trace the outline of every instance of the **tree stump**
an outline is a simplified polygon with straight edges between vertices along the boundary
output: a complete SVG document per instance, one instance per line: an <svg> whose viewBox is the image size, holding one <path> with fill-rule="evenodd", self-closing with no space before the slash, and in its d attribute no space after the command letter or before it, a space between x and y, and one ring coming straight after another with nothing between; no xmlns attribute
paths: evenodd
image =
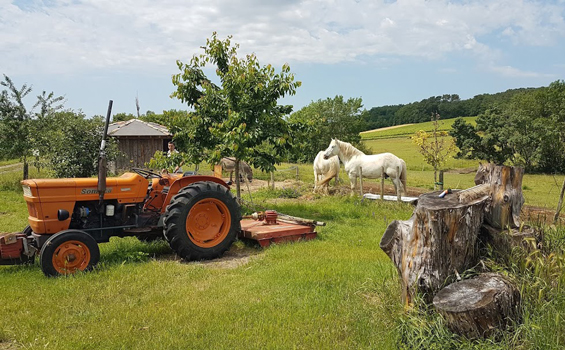
<svg viewBox="0 0 565 350"><path fill-rule="evenodd" d="M520 226L520 220L519 216L524 200L522 192L522 180L524 172L523 168L517 167L501 166L490 163L485 165L480 164L474 180L477 185L486 183L491 185L491 194L492 200L484 220L492 227L503 229L507 227L515 228Z"/></svg>
<svg viewBox="0 0 565 350"><path fill-rule="evenodd" d="M422 293L426 302L431 303L434 295L446 282L455 277L457 273L466 270L478 261L478 250L477 239L480 228L483 222L484 212L488 202L488 195L481 195L477 197L469 197L468 201L460 203L458 193L464 191L454 191L442 198L437 196L442 192L434 192L421 195L411 218L406 221L393 221L387 228L380 242L380 247L391 259L395 265L401 278L402 288L402 298L405 303L410 304L417 293Z"/></svg>
<svg viewBox="0 0 565 350"><path fill-rule="evenodd" d="M445 319L449 329L458 334L472 339L491 336L496 329L503 329L515 322L520 322L520 293L514 285L500 275L493 273L485 273L474 278L454 283L444 288L438 292L433 301L435 308Z"/></svg>
<svg viewBox="0 0 565 350"><path fill-rule="evenodd" d="M494 251L502 255L508 255L514 247L519 247L529 253L530 253L537 249L540 242L541 233L534 228L529 226L524 226L517 228L498 229L486 224L482 225L479 237L483 244L487 244L491 245Z"/></svg>

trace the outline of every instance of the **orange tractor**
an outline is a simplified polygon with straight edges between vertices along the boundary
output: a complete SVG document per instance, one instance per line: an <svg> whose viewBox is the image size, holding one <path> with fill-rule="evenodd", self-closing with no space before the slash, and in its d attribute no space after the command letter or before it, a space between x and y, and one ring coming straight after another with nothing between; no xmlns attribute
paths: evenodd
<svg viewBox="0 0 565 350"><path fill-rule="evenodd" d="M212 259L221 256L232 244L241 230L241 215L239 206L226 183L219 178L208 176L183 176L179 174L158 173L143 169L135 168L119 177L106 178L105 142L112 105L110 100L100 152L98 178L50 179L34 179L22 181L23 191L29 214L28 219L29 225L21 232L0 235L0 264L13 264L29 262L39 253L41 268L45 275L50 276L69 274L92 269L98 262L100 255L98 243L108 241L113 236L135 236L145 240L164 236L174 251L182 258L188 260Z"/></svg>

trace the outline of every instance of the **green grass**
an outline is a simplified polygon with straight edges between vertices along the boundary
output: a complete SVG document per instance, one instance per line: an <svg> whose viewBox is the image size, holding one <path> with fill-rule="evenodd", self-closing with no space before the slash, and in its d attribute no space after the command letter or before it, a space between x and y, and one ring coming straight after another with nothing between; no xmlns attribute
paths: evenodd
<svg viewBox="0 0 565 350"><path fill-rule="evenodd" d="M10 159L8 160L0 160L0 167L2 166L6 166L15 164L20 162L20 160L18 159Z"/></svg>
<svg viewBox="0 0 565 350"><path fill-rule="evenodd" d="M264 205L288 214L326 221L328 225L319 229L319 239L309 242L276 245L264 250L239 243L229 253L244 256L248 261L230 268L218 264L184 263L174 259L165 243L144 244L134 238L114 239L102 246L101 266L95 271L66 278L49 279L43 276L38 266L0 266L0 293L4 309L0 316L0 342L14 342L24 348L70 349L74 348L131 349L168 349L179 348L202 349L279 349L284 348L323 349L395 349L396 320L403 310L399 299L391 296L399 295L396 273L388 258L378 247L380 238L391 218L409 218L411 207L405 204L372 202L346 197L337 199L328 197L310 201L279 201L276 205L266 200L270 193L257 193L257 200ZM16 212L10 220L1 217L0 225L12 220L14 227L25 227L25 217ZM14 208L9 210L22 211L26 208Z"/></svg>
<svg viewBox="0 0 565 350"><path fill-rule="evenodd" d="M327 226L318 228L319 237L314 241L275 245L265 249L241 242L235 244L224 259L203 263L185 263L178 260L165 242L143 243L134 238L113 238L109 243L101 244L101 262L95 271L64 278L44 278L37 263L29 266L0 266L0 297L4 312L0 314L0 346L31 349L181 349L386 349L405 348L456 349L561 348L563 344L565 309L565 265L562 252L565 247L565 230L547 230L545 237L546 254L530 258L517 256L508 262L485 261L496 270L505 270L518 278L524 301L524 321L515 332L501 332L498 339L471 341L454 336L447 330L441 317L418 308L406 312L401 304L398 274L390 260L378 246L389 221L409 219L413 208L405 203L372 201L346 196L321 197L309 195L295 200L294 193L309 194L311 186L307 184L274 191L262 190L254 193L255 208L244 208L246 213L267 208L288 214L326 222ZM19 189L15 191L1 191L0 224L3 232L21 230L27 223L26 207ZM311 177L308 167L300 166L298 176ZM539 191L534 183L527 183L528 191Z"/></svg>
<svg viewBox="0 0 565 350"><path fill-rule="evenodd" d="M430 122L419 123L406 125L393 128L384 128L366 132L361 133L361 138L365 140L381 138L390 138L408 136L408 137L421 130L428 132L433 131L433 124L430 120ZM439 120L440 130L451 130L451 126L456 119L450 119L446 120ZM464 117L463 119L468 123L475 125L477 117Z"/></svg>
<svg viewBox="0 0 565 350"><path fill-rule="evenodd" d="M364 141L365 145L374 153L390 152L405 160L407 167L407 187L415 187L432 191L434 180L433 168L424 162L422 157L417 151L416 147L408 136L401 136L388 138L369 140ZM557 208L559 193L564 179L564 175L530 174L525 174L523 180L523 193L525 197L526 205L552 209ZM474 186L474 177L480 161L450 158L446 165L447 171L444 175L444 187L464 189ZM404 128L420 126L422 124L417 124L400 128L387 130L391 132L401 133ZM344 179L348 178L344 175Z"/></svg>

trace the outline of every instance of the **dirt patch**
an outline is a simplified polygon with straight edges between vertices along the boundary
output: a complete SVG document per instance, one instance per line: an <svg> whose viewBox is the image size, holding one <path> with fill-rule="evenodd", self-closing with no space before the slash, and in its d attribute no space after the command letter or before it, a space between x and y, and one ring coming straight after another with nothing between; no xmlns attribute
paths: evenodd
<svg viewBox="0 0 565 350"><path fill-rule="evenodd" d="M195 264L201 264L207 267L223 269L234 269L248 264L250 261L261 258L260 250L250 247L240 247L234 246L228 251L220 258L212 260L199 262L195 262Z"/></svg>
<svg viewBox="0 0 565 350"><path fill-rule="evenodd" d="M368 133L377 131L381 131L398 128L410 125L413 125L413 123L408 124L398 125L381 128L371 130L360 132L360 134Z"/></svg>
<svg viewBox="0 0 565 350"><path fill-rule="evenodd" d="M464 174L475 173L477 172L477 168L475 167L473 168L467 168L457 169L453 169L446 171L447 173Z"/></svg>
<svg viewBox="0 0 565 350"><path fill-rule="evenodd" d="M252 192L256 191L260 189L267 188L269 187L269 181L257 179L253 179L253 181L249 183L243 182L239 185L242 192ZM296 188L301 186L304 182L293 180L288 179L283 181L275 181L275 188ZM233 183L229 186L235 190L237 184ZM222 179L227 182L230 179Z"/></svg>
<svg viewBox="0 0 565 350"><path fill-rule="evenodd" d="M2 341L0 341L0 350L17 350L20 348L17 344L16 342Z"/></svg>

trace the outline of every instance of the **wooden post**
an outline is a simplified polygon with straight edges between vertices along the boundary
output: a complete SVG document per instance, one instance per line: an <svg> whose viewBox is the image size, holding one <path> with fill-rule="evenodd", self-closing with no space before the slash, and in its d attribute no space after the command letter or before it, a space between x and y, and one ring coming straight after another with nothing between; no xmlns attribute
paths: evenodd
<svg viewBox="0 0 565 350"><path fill-rule="evenodd" d="M362 171L362 167L359 167L359 172L358 170L360 185L360 195L363 196L363 180Z"/></svg>
<svg viewBox="0 0 565 350"><path fill-rule="evenodd" d="M214 165L214 177L220 178L221 180L222 176L222 167L219 163L218 165Z"/></svg>
<svg viewBox="0 0 565 350"><path fill-rule="evenodd" d="M381 174L381 200L384 201L384 187L385 177L384 168Z"/></svg>
<svg viewBox="0 0 565 350"><path fill-rule="evenodd" d="M296 181L299 181L299 168L300 167L296 166Z"/></svg>

